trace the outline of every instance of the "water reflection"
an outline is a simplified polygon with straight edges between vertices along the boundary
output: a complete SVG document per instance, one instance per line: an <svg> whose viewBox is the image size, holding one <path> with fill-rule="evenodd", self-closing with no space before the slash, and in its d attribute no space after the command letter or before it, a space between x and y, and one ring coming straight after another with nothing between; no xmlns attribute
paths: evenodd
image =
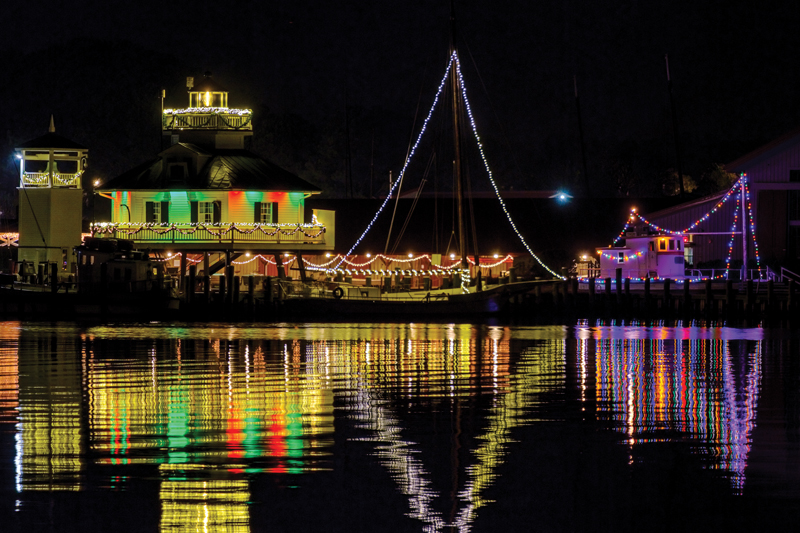
<svg viewBox="0 0 800 533"><path fill-rule="evenodd" d="M386 325L285 325L245 328L218 324L180 327L158 325L81 328L69 325L39 326L4 323L0 329L0 428L15 428L15 487L21 502L27 492L91 490L138 491L151 480L157 485L161 531L253 530L253 505L263 505L263 479L274 479L278 490L292 490L347 474L347 461L371 461L382 469L385 482L376 484L374 491L392 490L404 497L404 515L426 531L473 530L480 511L503 493L501 470L515 461L512 450L524 429L573 419L594 420L618 433L633 465L638 448L660 442L688 442L707 469L729 478L732 494L743 492L762 383L763 331L704 328L580 325L574 328L404 324ZM359 459L343 442L367 448L369 457Z"/></svg>
<svg viewBox="0 0 800 533"><path fill-rule="evenodd" d="M577 331L581 388L585 392L590 357L594 359L595 385L598 416L612 420L616 428L627 435L627 442L631 447L660 439L692 438L706 445L698 451L709 458L708 467L725 471L735 491L740 494L745 484L745 469L752 439L761 382L762 341L737 341L741 336L734 330L703 330L700 335L693 335L690 328L660 328L607 328L581 329Z"/></svg>

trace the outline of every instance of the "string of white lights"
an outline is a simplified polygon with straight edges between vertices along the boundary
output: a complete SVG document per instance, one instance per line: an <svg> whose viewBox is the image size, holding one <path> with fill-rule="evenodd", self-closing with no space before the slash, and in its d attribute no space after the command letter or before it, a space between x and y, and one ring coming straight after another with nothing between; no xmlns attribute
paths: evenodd
<svg viewBox="0 0 800 533"><path fill-rule="evenodd" d="M411 160L413 157L426 130L435 108L444 89L446 81L448 77L450 68L455 57L455 51L450 58L445 74L440 83L433 103L429 111L418 136L410 152L398 177L392 185L384 201L362 234L353 245L345 256L335 268L338 268L347 256L352 255L353 252L370 230L381 213L390 200L393 193L401 181Z"/></svg>
<svg viewBox="0 0 800 533"><path fill-rule="evenodd" d="M457 52L453 51L453 58L456 63L456 68L461 86L462 94L472 130L475 137L480 154L488 175L489 180L504 212L511 226L527 250L531 255L543 268L556 277L560 279L566 279L550 268L535 254L517 228L500 194L496 183L493 178L492 172L489 166L483 147L482 142L478 134L476 125L466 93L466 88L460 67L460 63L458 59Z"/></svg>

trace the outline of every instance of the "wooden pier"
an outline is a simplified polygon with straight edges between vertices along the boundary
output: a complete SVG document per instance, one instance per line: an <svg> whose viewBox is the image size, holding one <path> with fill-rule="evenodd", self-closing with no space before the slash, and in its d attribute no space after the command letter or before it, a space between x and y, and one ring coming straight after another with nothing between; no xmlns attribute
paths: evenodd
<svg viewBox="0 0 800 533"><path fill-rule="evenodd" d="M790 320L800 318L800 307L798 303L798 283L793 281L753 280L739 281L725 280L677 281L668 279L662 280L601 279L583 280L572 278L546 284L526 295L522 301L517 301L511 313L519 316L532 315L582 318L701 319L721 320L738 319Z"/></svg>

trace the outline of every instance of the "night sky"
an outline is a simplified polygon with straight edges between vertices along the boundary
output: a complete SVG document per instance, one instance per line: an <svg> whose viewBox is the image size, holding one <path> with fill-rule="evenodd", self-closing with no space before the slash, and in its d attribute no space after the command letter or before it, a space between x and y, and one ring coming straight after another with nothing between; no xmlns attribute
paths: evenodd
<svg viewBox="0 0 800 533"><path fill-rule="evenodd" d="M5 78L0 86L0 119L4 129L2 185L7 189L16 185L10 151L14 145L44 133L51 113L55 115L57 132L89 146L92 171L107 180L159 152L159 89L167 88L167 107L186 106L185 78L209 70L230 92L230 106L254 108L256 133L250 148L325 189L328 196L344 196L345 112L347 108L354 196L368 196L371 169L376 177L373 192L401 169L416 118L427 112L447 61L449 34L449 1L361 2L349 0L274 2L139 1L129 2L86 0L44 3L8 0L3 4L0 46ZM796 2L666 1L647 2L519 1L470 1L456 1L460 52L470 98L488 156L501 189L547 189L563 187L580 193L583 179L573 76L577 77L591 193L602 196L657 196L664 193L662 182L676 163L664 55L669 54L683 171L697 180L716 163L725 163L798 126L800 76L795 57L800 44L800 9Z"/></svg>

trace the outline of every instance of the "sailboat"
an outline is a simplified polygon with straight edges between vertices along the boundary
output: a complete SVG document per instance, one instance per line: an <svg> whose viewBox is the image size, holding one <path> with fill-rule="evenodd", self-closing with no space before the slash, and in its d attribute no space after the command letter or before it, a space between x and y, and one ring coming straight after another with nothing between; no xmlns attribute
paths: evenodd
<svg viewBox="0 0 800 533"><path fill-rule="evenodd" d="M285 284L278 286L279 296L284 312L302 314L349 315L429 315L440 316L497 314L505 310L513 298L530 291L538 284L551 283L551 280L519 281L510 276L508 282L485 289L482 283L479 258L476 249L472 253L476 271L475 279L471 280L467 239L467 205L470 188L464 180L464 142L462 131L471 126L494 190L513 229L516 230L491 175L474 124L466 97L456 43L456 23L453 4L451 0L450 30L451 36L449 61L432 106L402 170L390 189L383 204L365 231L344 257L350 256L373 224L402 180L411 158L418 146L437 103L449 88L452 102L454 197L456 206L455 214L460 262L459 266L448 271L453 277L456 286L434 290L428 288L383 293L376 287L358 287L341 282L319 283L315 286L304 286L300 290ZM541 261L517 232L532 256L555 278L562 278Z"/></svg>

